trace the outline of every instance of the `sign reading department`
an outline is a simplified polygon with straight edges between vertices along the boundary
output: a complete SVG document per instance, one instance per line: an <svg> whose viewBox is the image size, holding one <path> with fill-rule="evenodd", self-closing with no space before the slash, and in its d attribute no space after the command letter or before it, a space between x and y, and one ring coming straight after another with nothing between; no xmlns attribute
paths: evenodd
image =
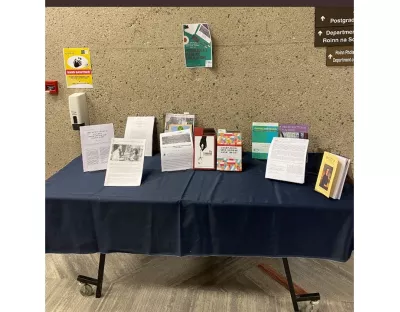
<svg viewBox="0 0 400 312"><path fill-rule="evenodd" d="M353 46L345 46L341 47L327 47L326 54L326 65L329 66L354 66L354 50Z"/></svg>
<svg viewBox="0 0 400 312"><path fill-rule="evenodd" d="M315 29L315 36L314 45L315 47L334 46L345 46L354 45L354 26L349 26L347 27L340 27L318 28Z"/></svg>

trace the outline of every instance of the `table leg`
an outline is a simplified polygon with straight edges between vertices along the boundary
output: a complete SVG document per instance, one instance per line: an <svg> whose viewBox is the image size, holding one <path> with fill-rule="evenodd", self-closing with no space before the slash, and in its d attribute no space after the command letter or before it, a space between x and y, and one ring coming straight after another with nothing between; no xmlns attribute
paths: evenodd
<svg viewBox="0 0 400 312"><path fill-rule="evenodd" d="M94 285L96 286L96 298L100 298L101 296L103 280L104 273L105 259L105 254L100 253L100 255L98 271L98 278L96 279L89 277L81 275L78 276L77 279L80 283Z"/></svg>
<svg viewBox="0 0 400 312"><path fill-rule="evenodd" d="M282 258L284 266L285 272L287 279L289 290L291 297L294 310L295 311L299 311L298 305L297 303L296 296L293 283L289 266L287 258Z"/></svg>
<svg viewBox="0 0 400 312"><path fill-rule="evenodd" d="M96 298L100 298L101 296L103 280L104 271L105 261L105 254L100 254L100 258L98 272L98 280L96 291Z"/></svg>
<svg viewBox="0 0 400 312"><path fill-rule="evenodd" d="M318 293L302 294L296 295L293 281L292 279L290 270L288 260L287 258L282 258L283 262L289 290L291 297L294 310L295 312L300 311L298 306L298 302L307 301L319 301L320 299L320 294Z"/></svg>

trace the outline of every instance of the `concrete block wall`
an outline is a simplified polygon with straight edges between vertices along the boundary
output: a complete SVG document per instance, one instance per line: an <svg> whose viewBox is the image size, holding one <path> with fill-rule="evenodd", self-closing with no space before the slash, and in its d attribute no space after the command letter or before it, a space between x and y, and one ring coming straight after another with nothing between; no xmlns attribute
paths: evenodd
<svg viewBox="0 0 400 312"><path fill-rule="evenodd" d="M46 8L46 79L59 80L59 92L58 96L46 95L46 179L80 154L80 140L78 131L73 131L69 119L68 96L75 92L86 91L92 124L114 123L116 137L123 137L127 116L154 115L157 119L158 133L162 132L165 112L182 113L186 111L196 114L197 125L242 131L245 151L251 150L251 122L309 123L310 127L310 151L328 150L353 159L354 136L353 67L326 67L325 62L325 48L314 48L314 8L143 8ZM214 69L185 69L184 61L181 24L209 22L213 39ZM66 89L62 51L63 47L90 47L92 61L94 89Z"/></svg>

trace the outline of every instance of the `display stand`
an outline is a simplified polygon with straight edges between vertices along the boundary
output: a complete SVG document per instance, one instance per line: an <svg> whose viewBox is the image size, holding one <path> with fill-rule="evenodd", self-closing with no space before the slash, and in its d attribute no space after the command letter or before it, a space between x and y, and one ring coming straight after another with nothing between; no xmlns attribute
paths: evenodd
<svg viewBox="0 0 400 312"><path fill-rule="evenodd" d="M105 254L101 253L100 255L98 271L98 278L96 279L89 277L81 275L77 277L78 282L83 284L80 291L83 296L89 296L93 294L93 291L91 285L96 285L96 293L95 297L100 298L101 296L103 280L104 273L105 259ZM296 294L294 284L291 275L289 264L287 258L282 258L288 285L288 289L290 293L294 310L296 312L300 311L297 303L306 301L315 302L320 300L320 293L310 293Z"/></svg>

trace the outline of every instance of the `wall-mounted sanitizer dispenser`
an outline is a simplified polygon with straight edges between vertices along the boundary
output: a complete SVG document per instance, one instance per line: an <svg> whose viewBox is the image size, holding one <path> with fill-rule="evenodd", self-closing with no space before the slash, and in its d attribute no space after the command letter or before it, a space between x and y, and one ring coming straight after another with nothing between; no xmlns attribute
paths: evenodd
<svg viewBox="0 0 400 312"><path fill-rule="evenodd" d="M86 94L84 93L75 93L69 96L69 105L70 117L72 125L73 130L79 130L80 126L85 126L90 125L89 121L89 117L87 104L86 99Z"/></svg>

